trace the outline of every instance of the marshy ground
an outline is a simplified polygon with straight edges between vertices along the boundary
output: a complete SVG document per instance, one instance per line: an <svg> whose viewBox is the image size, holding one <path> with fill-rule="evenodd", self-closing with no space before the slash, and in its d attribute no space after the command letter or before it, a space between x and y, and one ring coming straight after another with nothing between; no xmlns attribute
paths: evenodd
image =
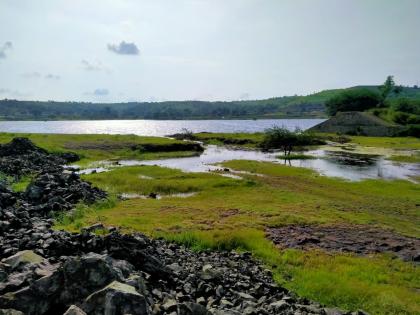
<svg viewBox="0 0 420 315"><path fill-rule="evenodd" d="M59 216L56 229L79 230L84 226L99 222L105 225L121 226L125 231L140 231L154 237L161 237L179 242L198 250L212 249L221 250L247 250L263 260L272 271L276 280L300 295L333 306L349 309L361 308L375 314L416 314L420 312L420 273L415 262L403 260L392 251L366 252L331 250L322 246L282 246L280 250L266 234L268 228L272 231L286 231L292 227L306 227L305 233L312 234L315 226L319 229L314 232L339 231L342 239L358 243L352 237L366 231L385 231L401 242L414 239L413 252L420 250L417 245L420 235L420 185L406 180L390 180L374 179L351 181L319 175L313 170L268 162L243 160L222 162L221 167L240 172L241 179L225 177L213 172L192 173L153 165L120 166L103 173L83 175L85 179L110 193L110 200L91 206L80 205L73 214ZM37 144L50 150L61 151L72 150L83 156L81 166L87 166L94 161L128 159L144 160L195 155L197 150L164 151L165 145L181 144L186 142L163 138L150 138L132 136L26 135ZM381 138L353 137L347 145L358 152L384 154L391 159L396 156L417 156L420 145L420 140L412 138ZM223 138L242 139L237 145L254 148L260 134L248 136L251 141L243 141L247 136L223 134ZM161 144L162 151L131 150L120 143L133 145L150 144ZM148 198L118 199L121 194L148 195L152 193L168 196L161 199ZM212 135L200 140L215 144L227 143ZM31 179L27 178L15 184L16 189L23 189ZM0 136L0 142L7 142L14 135L4 134ZM171 195L180 193L195 193L186 198ZM368 237L376 238L373 232Z"/></svg>

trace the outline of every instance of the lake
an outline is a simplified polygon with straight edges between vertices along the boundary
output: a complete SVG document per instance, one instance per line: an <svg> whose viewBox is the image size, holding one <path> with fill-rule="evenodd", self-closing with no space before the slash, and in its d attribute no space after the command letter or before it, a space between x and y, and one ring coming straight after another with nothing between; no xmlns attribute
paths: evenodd
<svg viewBox="0 0 420 315"><path fill-rule="evenodd" d="M196 132L241 132L250 133L263 131L268 128L275 126L284 127L290 130L298 128L305 130L324 121L326 119L260 119L258 120L107 120L75 121L0 121L0 132L21 133L46 133L69 134L132 134L146 136L163 136L181 132L183 128Z"/></svg>

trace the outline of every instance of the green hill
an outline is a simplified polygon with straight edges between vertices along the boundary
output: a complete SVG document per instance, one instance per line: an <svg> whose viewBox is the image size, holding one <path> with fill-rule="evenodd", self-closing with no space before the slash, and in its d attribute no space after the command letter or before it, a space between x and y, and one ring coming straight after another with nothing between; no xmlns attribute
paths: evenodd
<svg viewBox="0 0 420 315"><path fill-rule="evenodd" d="M261 100L255 100L224 102L190 101L144 102L109 103L65 102L58 102L50 101L46 102L36 101L0 100L0 120L36 120L93 119L238 119L267 118L313 118L326 117L324 102L346 89L335 89L323 91L305 96L292 96L278 97ZM420 99L420 88L412 87L404 87L399 96L414 99ZM378 86L357 86L348 89L365 88L378 90Z"/></svg>

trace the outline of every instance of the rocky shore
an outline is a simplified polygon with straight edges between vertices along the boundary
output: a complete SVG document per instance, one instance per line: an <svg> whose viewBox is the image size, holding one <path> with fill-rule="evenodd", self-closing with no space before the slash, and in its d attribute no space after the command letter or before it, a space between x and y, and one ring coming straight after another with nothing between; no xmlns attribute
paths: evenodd
<svg viewBox="0 0 420 315"><path fill-rule="evenodd" d="M13 192L5 180L0 185L0 315L41 314L122 314L142 315L147 314L196 315L281 314L350 314L336 309L325 308L318 304L296 296L275 284L269 271L247 253L223 252L194 252L183 247L160 240L152 240L141 234L124 235L116 228L103 226L99 224L83 229L81 233L52 230L54 213L71 210L80 202L90 203L106 197L106 193L81 180L77 174L64 169L62 165L78 158L74 153L52 154L37 147L25 138L16 138L11 143L0 146L0 170L3 174L17 178L30 174L34 178L24 192ZM351 314L365 314L361 310ZM94 233L100 229L104 233Z"/></svg>

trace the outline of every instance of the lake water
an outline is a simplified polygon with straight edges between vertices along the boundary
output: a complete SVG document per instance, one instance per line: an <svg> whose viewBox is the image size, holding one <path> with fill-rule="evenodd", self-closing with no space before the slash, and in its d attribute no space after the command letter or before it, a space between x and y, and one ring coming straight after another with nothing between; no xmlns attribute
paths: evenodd
<svg viewBox="0 0 420 315"><path fill-rule="evenodd" d="M327 151L322 149L309 151L305 154L316 157L312 159L286 160L277 157L283 153L267 153L259 151L245 150L238 150L212 145L208 145L203 153L199 156L146 161L134 160L122 160L118 162L118 166L150 165L154 165L178 169L187 172L201 172L224 170L218 164L230 160L249 160L273 162L288 165L292 167L302 167L312 169L325 176L337 177L353 181L357 181L365 179L403 179L414 181L414 177L420 176L420 164L400 163L389 161L380 156L355 154L350 152ZM89 173L93 170L97 172L107 171L116 164L104 164L101 167L83 170L82 173ZM225 172L221 171L221 175L237 178L241 176L241 172Z"/></svg>
<svg viewBox="0 0 420 315"><path fill-rule="evenodd" d="M244 132L248 133L264 131L266 129L275 126L284 127L290 130L298 128L304 130L316 125L324 121L324 119L260 119L258 120L111 120L89 121L0 121L0 132L23 133L47 133L70 134L131 134L147 136L162 136L169 135L181 132L183 128L196 132Z"/></svg>

